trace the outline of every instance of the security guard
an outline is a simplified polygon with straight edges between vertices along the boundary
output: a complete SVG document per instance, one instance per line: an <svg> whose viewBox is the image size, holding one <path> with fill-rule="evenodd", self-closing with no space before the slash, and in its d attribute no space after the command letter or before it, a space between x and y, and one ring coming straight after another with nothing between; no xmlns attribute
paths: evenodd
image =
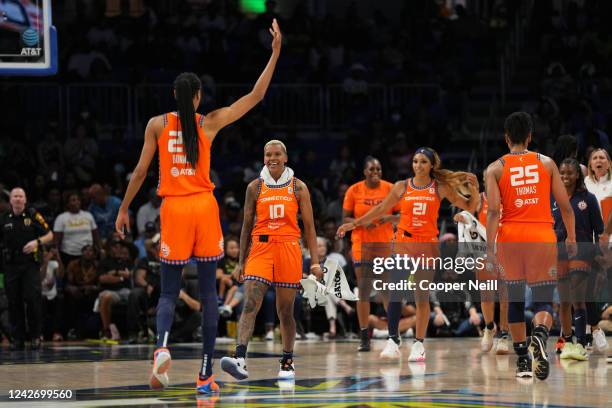
<svg viewBox="0 0 612 408"><path fill-rule="evenodd" d="M5 280L5 285L9 306L9 317L12 328L12 338L11 349L16 350L23 350L26 331L25 320L25 305L27 305L27 318L32 350L40 350L41 320L42 315L41 280L40 263L42 256L42 245L52 241L53 235L44 219L35 209L26 207L26 194L22 188L14 188L10 193L10 211L0 216L0 242L3 260L2 264Z"/></svg>

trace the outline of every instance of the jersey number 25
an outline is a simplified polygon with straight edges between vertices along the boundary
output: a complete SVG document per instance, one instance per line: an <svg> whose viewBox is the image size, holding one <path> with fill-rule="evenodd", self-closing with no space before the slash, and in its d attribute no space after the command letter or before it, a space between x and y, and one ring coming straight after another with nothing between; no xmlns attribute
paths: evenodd
<svg viewBox="0 0 612 408"><path fill-rule="evenodd" d="M539 182L539 178L538 165L535 164L522 167L513 167L509 169L510 173L510 182L511 186L518 186L531 184L535 184Z"/></svg>

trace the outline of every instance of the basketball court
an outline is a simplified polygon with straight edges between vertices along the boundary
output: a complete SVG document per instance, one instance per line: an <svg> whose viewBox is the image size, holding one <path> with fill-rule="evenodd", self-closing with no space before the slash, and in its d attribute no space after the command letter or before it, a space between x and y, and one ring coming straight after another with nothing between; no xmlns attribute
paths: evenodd
<svg viewBox="0 0 612 408"><path fill-rule="evenodd" d="M171 386L162 391L149 390L148 382L154 346L108 345L85 343L56 346L48 343L41 353L1 351L3 386L0 405L35 406L156 406L179 407L184 406L307 407L330 406L341 407L356 406L469 407L488 406L511 407L539 406L548 407L604 407L612 405L609 383L612 378L612 364L606 364L606 356L593 354L587 362L566 362L552 352L553 343L549 341L549 354L552 360L551 376L544 382L533 379L523 382L515 378L515 355L498 356L479 352L479 338L427 340L428 361L424 363L407 363L409 339L402 346L402 363L382 363L377 356L384 346L384 340L373 340L373 350L368 353L356 353L357 343L349 341L326 342L316 341L299 341L296 345L296 383L278 381L276 377L281 350L280 342L252 342L247 363L250 376L248 380L237 382L219 368L218 358L232 352L233 343L217 344L214 369L221 389L220 396L197 396L195 392L195 377L199 367L201 346L197 344L180 344L172 347L173 363L170 373ZM8 391L19 389L71 390L74 396L70 401L18 402L9 399Z"/></svg>

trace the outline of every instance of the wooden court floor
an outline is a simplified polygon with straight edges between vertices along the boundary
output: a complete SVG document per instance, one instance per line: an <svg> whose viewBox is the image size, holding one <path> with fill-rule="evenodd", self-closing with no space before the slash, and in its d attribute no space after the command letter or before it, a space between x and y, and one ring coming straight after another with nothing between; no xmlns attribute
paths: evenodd
<svg viewBox="0 0 612 408"><path fill-rule="evenodd" d="M171 386L163 391L151 391L147 386L153 346L112 346L86 343L58 345L46 344L44 350L38 353L0 350L0 406L34 407L57 406L216 407L317 407L322 406L345 407L477 407L482 406L519 407L612 407L612 364L608 364L604 355L592 355L587 362L563 362L553 352L553 339L548 344L552 361L551 374L547 381L532 380L520 382L514 377L515 357L483 354L479 351L479 339L432 339L426 341L427 363L407 363L411 340L402 345L403 360L399 363L382 363L377 356L384 346L384 340L373 340L373 352L357 353L357 342L302 341L295 344L296 379L294 383L280 383L275 379L281 347L278 342L252 342L247 362L250 378L238 383L219 369L218 358L231 352L233 344L218 344L214 370L221 388L219 397L197 397L194 391L195 376L199 366L200 347L196 344L175 345L172 349L173 365L170 371ZM70 401L17 401L9 398L10 391L23 389L70 390L75 394Z"/></svg>

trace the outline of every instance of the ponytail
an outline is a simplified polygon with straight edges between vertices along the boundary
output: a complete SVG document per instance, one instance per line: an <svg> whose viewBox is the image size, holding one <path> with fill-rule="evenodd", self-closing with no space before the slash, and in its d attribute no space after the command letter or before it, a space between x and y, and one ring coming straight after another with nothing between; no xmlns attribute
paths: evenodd
<svg viewBox="0 0 612 408"><path fill-rule="evenodd" d="M177 110L181 126L183 143L186 155L188 161L195 170L199 156L199 144L196 120L195 115L195 110L193 104L193 99L201 88L201 82L197 76L193 73L182 73L175 79L174 84L175 95L177 102Z"/></svg>

